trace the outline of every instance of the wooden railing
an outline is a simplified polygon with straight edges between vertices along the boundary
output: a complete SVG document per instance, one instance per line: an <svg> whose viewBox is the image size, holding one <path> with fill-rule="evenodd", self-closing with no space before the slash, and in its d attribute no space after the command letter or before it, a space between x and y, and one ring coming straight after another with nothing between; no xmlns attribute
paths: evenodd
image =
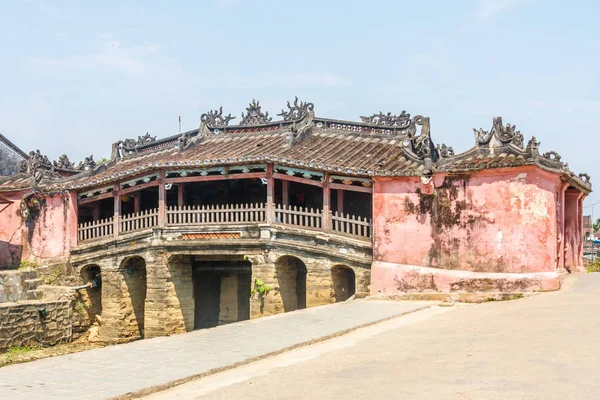
<svg viewBox="0 0 600 400"><path fill-rule="evenodd" d="M96 220L98 221L86 222L78 225L78 241L82 242L84 241L93 240L113 236L113 230L114 226L113 222L113 218L111 218Z"/></svg>
<svg viewBox="0 0 600 400"><path fill-rule="evenodd" d="M263 202L253 204L222 205L208 206L196 206L168 207L167 212L167 226L186 225L203 225L231 223L260 223L266 221L266 206Z"/></svg>
<svg viewBox="0 0 600 400"><path fill-rule="evenodd" d="M338 232L345 234L362 237L369 238L372 236L372 228L371 219L364 217L356 216L348 214L339 214L336 211L331 217L331 223L330 225L332 230Z"/></svg>
<svg viewBox="0 0 600 400"><path fill-rule="evenodd" d="M323 225L323 217L322 210L317 210L300 207L276 204L275 207L275 217L274 222L279 224L297 226L316 229L322 229Z"/></svg>
<svg viewBox="0 0 600 400"><path fill-rule="evenodd" d="M166 226L197 226L231 224L265 223L267 219L267 205L263 203L243 204L232 205L167 207L166 212ZM327 215L329 224L324 226L324 218L323 211L318 209L276 204L273 209L274 215L273 224L292 226L316 230L322 230L363 239L370 239L372 235L372 224L369 218L337 213ZM119 217L118 234L133 232L158 227L159 223L159 209L153 209ZM113 218L99 220L78 225L78 241L83 242L108 237L115 236Z"/></svg>
<svg viewBox="0 0 600 400"><path fill-rule="evenodd" d="M125 233L137 231L147 229L158 226L158 209L151 209L136 213L120 216L120 222L119 233Z"/></svg>

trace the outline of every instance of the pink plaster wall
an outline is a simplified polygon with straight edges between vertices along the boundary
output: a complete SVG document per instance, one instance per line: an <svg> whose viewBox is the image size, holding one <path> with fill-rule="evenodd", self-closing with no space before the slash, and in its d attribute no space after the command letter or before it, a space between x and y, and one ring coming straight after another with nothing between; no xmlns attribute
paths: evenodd
<svg viewBox="0 0 600 400"><path fill-rule="evenodd" d="M374 268L380 262L455 270L491 273L530 273L556 270L557 263L557 198L561 186L559 177L535 168L524 167L476 172L459 177L436 176L428 182L417 178L375 178L373 199L374 217Z"/></svg>
<svg viewBox="0 0 600 400"><path fill-rule="evenodd" d="M16 193L3 193L4 196L14 201L10 206L0 213L0 268L14 267L19 265L21 260L42 262L48 260L60 258L68 256L70 249L76 245L74 233L76 229L76 198L74 194L59 194L45 197L45 205L37 216L26 222L21 218L20 207L21 199L26 192L18 192Z"/></svg>

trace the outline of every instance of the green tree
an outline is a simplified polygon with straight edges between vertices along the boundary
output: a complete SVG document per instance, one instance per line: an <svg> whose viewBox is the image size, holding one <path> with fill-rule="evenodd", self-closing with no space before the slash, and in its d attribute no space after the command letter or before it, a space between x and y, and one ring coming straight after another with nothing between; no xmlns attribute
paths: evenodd
<svg viewBox="0 0 600 400"><path fill-rule="evenodd" d="M600 231L600 217L599 220L598 218L594 224L593 222L592 229L592 233L596 233L599 229Z"/></svg>

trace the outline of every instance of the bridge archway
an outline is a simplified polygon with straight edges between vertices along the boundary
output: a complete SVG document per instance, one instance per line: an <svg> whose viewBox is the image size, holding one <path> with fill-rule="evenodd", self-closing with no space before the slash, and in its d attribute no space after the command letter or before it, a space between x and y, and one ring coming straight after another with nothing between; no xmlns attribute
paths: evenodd
<svg viewBox="0 0 600 400"><path fill-rule="evenodd" d="M145 320L144 316L147 287L146 264L145 259L139 256L135 256L124 259L121 264L120 271L122 275L125 288L122 307L126 329L134 336L144 337L144 324Z"/></svg>
<svg viewBox="0 0 600 400"><path fill-rule="evenodd" d="M334 294L335 302L341 302L345 301L354 295L356 291L356 278L354 270L348 266L340 265L336 265L331 270Z"/></svg>
<svg viewBox="0 0 600 400"><path fill-rule="evenodd" d="M306 308L306 283L307 269L305 264L297 257L286 255L279 258L275 265L277 281L279 288L281 298L285 312Z"/></svg>
<svg viewBox="0 0 600 400"><path fill-rule="evenodd" d="M82 297L90 324L94 323L96 315L101 315L102 311L102 294L101 287L102 283L101 272L101 267L96 264L89 264L80 269L80 275L84 285L91 285L82 290L78 291Z"/></svg>

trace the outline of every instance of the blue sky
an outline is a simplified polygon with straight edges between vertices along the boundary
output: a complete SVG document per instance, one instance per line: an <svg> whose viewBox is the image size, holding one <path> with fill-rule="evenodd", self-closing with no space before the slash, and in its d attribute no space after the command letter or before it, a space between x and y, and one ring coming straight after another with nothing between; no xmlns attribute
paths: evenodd
<svg viewBox="0 0 600 400"><path fill-rule="evenodd" d="M75 162L92 153L97 158L109 156L111 142L147 133L164 136L178 132L177 116L182 115L183 130L197 128L201 112L223 105L226 112L239 116L253 97L273 115L295 96L314 103L317 116L355 120L360 116L378 111L407 112L430 116L434 142L451 144L458 153L473 146L473 127L489 129L495 114L516 125L527 139L534 134L541 142L541 151L557 150L575 171L597 175L594 149L600 148L600 85L597 72L600 59L598 18L600 4L593 1L491 0L419 1L271 1L267 0L133 1L4 0L0 6L0 83L0 131L26 151L37 148L54 159L64 152ZM587 204L599 199L593 192Z"/></svg>

